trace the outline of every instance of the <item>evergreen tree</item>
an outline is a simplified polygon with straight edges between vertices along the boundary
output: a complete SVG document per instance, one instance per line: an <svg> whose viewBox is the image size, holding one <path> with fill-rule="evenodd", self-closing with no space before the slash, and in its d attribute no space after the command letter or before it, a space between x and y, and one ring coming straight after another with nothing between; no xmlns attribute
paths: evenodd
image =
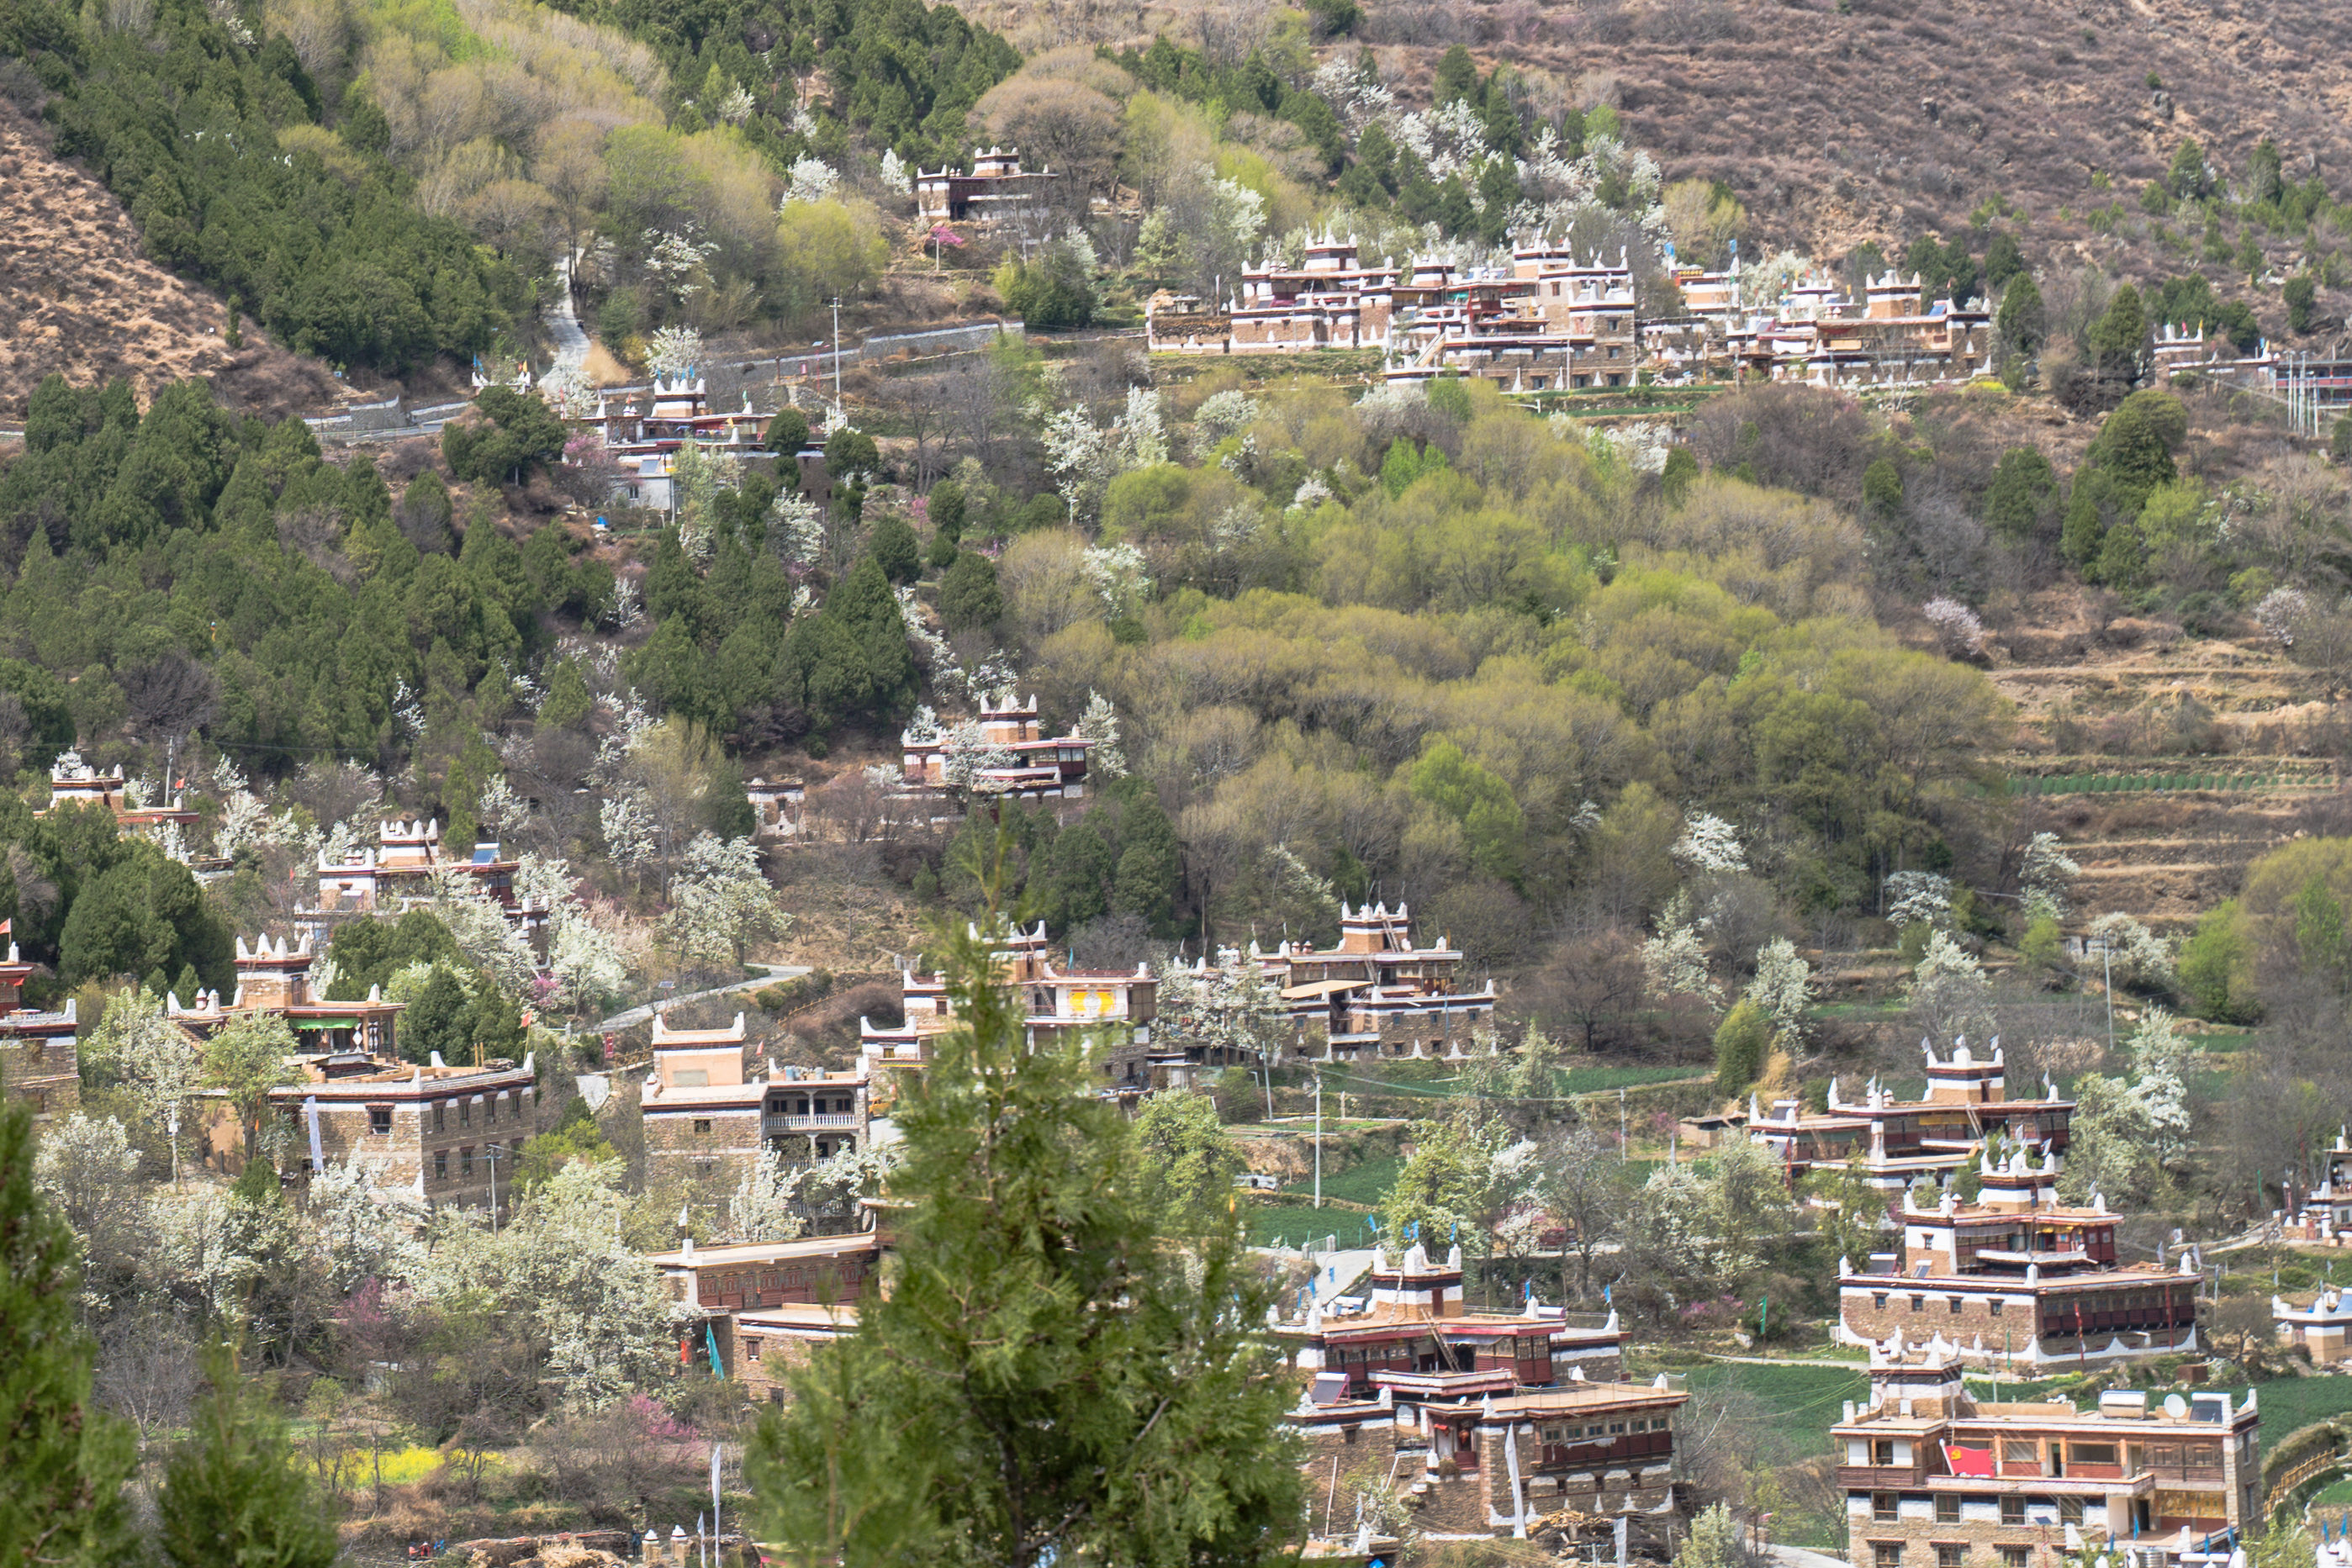
<svg viewBox="0 0 2352 1568"><path fill-rule="evenodd" d="M2002 454L1984 498L1984 520L1999 534L2012 540L2029 538L2038 526L2056 486L2055 472L2046 457L2035 447L2019 446Z"/></svg>
<svg viewBox="0 0 2352 1568"><path fill-rule="evenodd" d="M1004 608L995 564L974 551L958 553L940 582L938 604L942 620L950 631L965 631L992 625L1003 615Z"/></svg>
<svg viewBox="0 0 2352 1568"><path fill-rule="evenodd" d="M1174 894L1181 866L1178 838L1157 797L1149 788L1137 788L1120 811L1121 852L1114 881L1112 905L1115 912L1138 915L1160 932L1167 932L1172 920Z"/></svg>
<svg viewBox="0 0 2352 1568"><path fill-rule="evenodd" d="M869 554L828 593L822 618L837 625L861 653L871 690L871 704L877 717L895 716L918 691L919 677L912 654L904 620L881 565Z"/></svg>
<svg viewBox="0 0 2352 1568"><path fill-rule="evenodd" d="M763 1534L795 1559L848 1563L970 1563L1031 1568L1050 1558L1165 1567L1269 1563L1290 1554L1301 1504L1299 1477L1280 1423L1286 1395L1258 1333L1272 1297L1244 1262L1234 1219L1181 1243L1160 1235L1126 1117L1094 1093L1087 1049L1074 1042L1026 1044L1016 998L997 986L986 938L951 921L941 933L957 1027L898 1104L906 1159L892 1179L891 1196L903 1203L901 1267L888 1296L864 1300L858 1333L817 1351L785 1409L766 1416L747 1459Z"/></svg>
<svg viewBox="0 0 2352 1568"><path fill-rule="evenodd" d="M1717 1070L1716 1090L1718 1095L1735 1095L1744 1092L1762 1076L1772 1041L1771 1019L1752 1000L1745 998L1735 1006L1719 1025L1715 1037Z"/></svg>
<svg viewBox="0 0 2352 1568"><path fill-rule="evenodd" d="M2088 332L2088 344L2095 355L2098 372L2101 376L2127 382L2137 380L2140 358L2148 331L2137 289L2127 283L2118 289L2105 312Z"/></svg>
<svg viewBox="0 0 2352 1568"><path fill-rule="evenodd" d="M91 1568L132 1561L137 1556L121 1490L135 1464L135 1441L125 1425L90 1404L94 1343L79 1330L75 1315L79 1287L78 1249L71 1228L44 1203L35 1185L35 1146L30 1113L18 1103L0 1104L0 1563Z"/></svg>
<svg viewBox="0 0 2352 1568"><path fill-rule="evenodd" d="M2020 272L2009 280L2003 289L1997 319L1998 329L2003 340L2021 352L2031 353L2038 350L2043 339L2045 313L2043 300L2031 273Z"/></svg>
<svg viewBox="0 0 2352 1568"><path fill-rule="evenodd" d="M329 1568L338 1555L338 1535L306 1468L297 1464L283 1418L242 1386L233 1351L217 1343L205 1354L208 1390L194 1410L189 1440L172 1456L158 1500L159 1540L163 1560L174 1568Z"/></svg>
<svg viewBox="0 0 2352 1568"><path fill-rule="evenodd" d="M903 517L894 513L881 518L875 526L868 546L872 557L892 584L912 583L920 574L920 549L911 528Z"/></svg>

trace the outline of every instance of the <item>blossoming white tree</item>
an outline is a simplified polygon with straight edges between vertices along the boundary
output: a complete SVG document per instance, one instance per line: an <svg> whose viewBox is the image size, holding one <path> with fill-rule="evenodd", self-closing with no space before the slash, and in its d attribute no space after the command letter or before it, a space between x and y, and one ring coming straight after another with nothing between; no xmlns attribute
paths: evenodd
<svg viewBox="0 0 2352 1568"><path fill-rule="evenodd" d="M1914 975L1910 1001L1914 1009L1932 1037L1948 1040L1966 1035L1981 1040L1991 1036L1995 1028L1991 1009L1991 985L1976 958L1960 947L1947 932L1934 931Z"/></svg>
<svg viewBox="0 0 2352 1568"><path fill-rule="evenodd" d="M407 1279L425 1256L416 1234L426 1214L421 1203L379 1186L354 1157L332 1164L311 1178L306 1209L331 1283L339 1292L348 1292L366 1279Z"/></svg>
<svg viewBox="0 0 2352 1568"><path fill-rule="evenodd" d="M688 1309L673 1301L656 1270L622 1239L622 1221L631 1201L619 1188L620 1175L608 1161L567 1163L524 1201L509 1225L493 1234L478 1210L448 1207L435 1215L428 1254L415 1270L415 1288L429 1301L448 1301L469 1295L489 1302L530 1322L548 1349L548 1371L574 1407L594 1407L663 1373Z"/></svg>
<svg viewBox="0 0 2352 1568"><path fill-rule="evenodd" d="M1812 986L1811 965L1799 955L1793 943L1785 937L1770 940L1757 951L1755 974L1745 994L1772 1019L1775 1034L1795 1043L1803 1040L1807 1029L1806 1009L1810 1004Z"/></svg>
<svg viewBox="0 0 2352 1568"><path fill-rule="evenodd" d="M729 840L703 831L688 844L681 873L671 889L672 907L662 928L673 949L690 963L741 965L748 943L763 936L782 934L789 920L760 866L756 846L749 836Z"/></svg>
<svg viewBox="0 0 2352 1568"><path fill-rule="evenodd" d="M1707 812L1687 816L1683 835L1672 847L1673 857L1698 872L1719 873L1742 872L1747 869L1744 849L1737 831L1728 822Z"/></svg>

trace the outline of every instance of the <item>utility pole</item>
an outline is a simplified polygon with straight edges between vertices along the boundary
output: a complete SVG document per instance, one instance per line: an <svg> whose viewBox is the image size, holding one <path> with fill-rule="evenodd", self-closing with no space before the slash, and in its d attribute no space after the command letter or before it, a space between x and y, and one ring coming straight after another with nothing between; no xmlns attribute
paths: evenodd
<svg viewBox="0 0 2352 1568"><path fill-rule="evenodd" d="M1322 1127L1322 1081L1318 1071L1314 1081L1315 1100L1314 1177L1314 1207L1319 1209L1321 1206Z"/></svg>
<svg viewBox="0 0 2352 1568"><path fill-rule="evenodd" d="M2115 1047L2114 1010L2112 988L2112 941L2107 938L2101 938L2099 945L2104 966L2108 1051L2111 1056Z"/></svg>
<svg viewBox="0 0 2352 1568"><path fill-rule="evenodd" d="M840 299L837 295L832 303L833 321L833 351L836 405L841 404L843 396L842 382L840 329Z"/></svg>
<svg viewBox="0 0 2352 1568"><path fill-rule="evenodd" d="M489 1181L490 1192L489 1215L493 1235L497 1233L499 1218L496 1182L496 1162L503 1148L499 1144L492 1143L486 1145L486 1154L489 1166Z"/></svg>
<svg viewBox="0 0 2352 1568"><path fill-rule="evenodd" d="M1621 1085L1620 1092L1621 1134L1620 1144L1621 1164L1625 1163L1628 1158L1627 1148L1627 1095L1625 1088Z"/></svg>

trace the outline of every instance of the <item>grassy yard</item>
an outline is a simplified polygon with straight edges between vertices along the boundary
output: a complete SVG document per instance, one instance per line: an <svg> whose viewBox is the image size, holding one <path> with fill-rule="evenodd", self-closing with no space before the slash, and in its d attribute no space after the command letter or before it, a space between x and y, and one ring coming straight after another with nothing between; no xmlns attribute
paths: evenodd
<svg viewBox="0 0 2352 1568"><path fill-rule="evenodd" d="M1382 1203L1404 1165L1401 1156L1391 1155L1365 1160L1340 1173L1326 1168L1321 1186L1325 1198L1371 1207ZM1315 1185L1312 1178L1291 1184L1283 1189L1286 1194L1308 1196L1310 1203Z"/></svg>

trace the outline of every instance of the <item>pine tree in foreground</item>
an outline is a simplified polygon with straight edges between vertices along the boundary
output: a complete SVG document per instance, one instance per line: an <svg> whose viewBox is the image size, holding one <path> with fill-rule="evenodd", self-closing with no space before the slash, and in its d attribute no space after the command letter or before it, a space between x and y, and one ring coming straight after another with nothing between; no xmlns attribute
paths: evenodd
<svg viewBox="0 0 2352 1568"><path fill-rule="evenodd" d="M1015 998L997 986L987 941L957 923L942 938L958 1026L898 1101L907 1155L889 1189L904 1208L891 1293L864 1301L859 1333L820 1351L795 1381L793 1404L764 1421L749 1458L762 1537L803 1564L988 1563L1017 1568L1078 1560L1159 1568L1258 1564L1291 1554L1300 1518L1300 1474L1280 1420L1286 1400L1260 1333L1271 1297L1246 1269L1231 1210L1219 1211L1208 1234L1166 1234L1150 1209L1128 1121L1112 1103L1094 1096L1084 1048L1044 1040L1030 1049Z"/></svg>
<svg viewBox="0 0 2352 1568"><path fill-rule="evenodd" d="M159 1501L161 1552L170 1568L330 1568L339 1552L336 1531L308 1474L296 1464L283 1418L243 1385L233 1349L216 1343L205 1354L208 1388L192 1414L189 1437L169 1462Z"/></svg>
<svg viewBox="0 0 2352 1568"><path fill-rule="evenodd" d="M44 1203L34 1185L35 1147L30 1113L20 1105L0 1106L0 1568L95 1568L134 1559L121 1488L135 1461L135 1442L127 1425L91 1406L93 1343L77 1325L75 1311L79 1283L76 1241L70 1227Z"/></svg>

